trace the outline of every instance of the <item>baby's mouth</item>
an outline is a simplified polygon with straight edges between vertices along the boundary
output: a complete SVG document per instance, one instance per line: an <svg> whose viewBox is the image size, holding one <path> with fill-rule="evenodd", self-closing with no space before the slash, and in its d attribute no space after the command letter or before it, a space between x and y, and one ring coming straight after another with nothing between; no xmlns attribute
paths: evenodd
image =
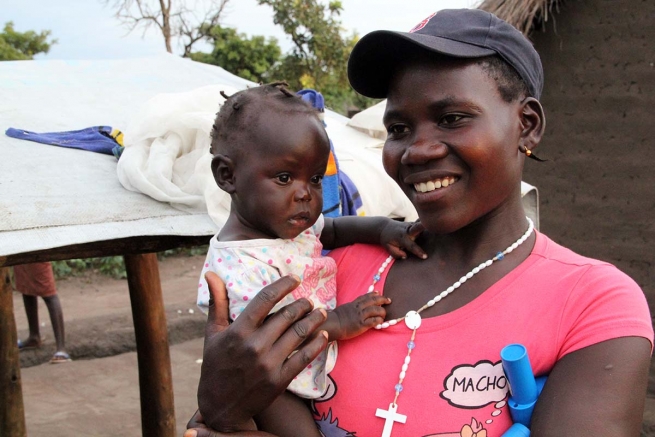
<svg viewBox="0 0 655 437"><path fill-rule="evenodd" d="M288 221L294 226L303 225L309 222L310 218L310 214L308 213L300 213L290 218Z"/></svg>
<svg viewBox="0 0 655 437"><path fill-rule="evenodd" d="M415 183L413 184L416 191L422 193L430 192L438 189L445 188L457 182L459 179L453 176L441 178L436 179L426 182Z"/></svg>

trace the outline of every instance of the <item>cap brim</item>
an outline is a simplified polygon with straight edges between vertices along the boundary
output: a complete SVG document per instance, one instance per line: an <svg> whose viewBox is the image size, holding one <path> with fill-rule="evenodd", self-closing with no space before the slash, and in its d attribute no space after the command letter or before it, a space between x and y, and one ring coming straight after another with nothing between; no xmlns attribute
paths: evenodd
<svg viewBox="0 0 655 437"><path fill-rule="evenodd" d="M385 31L381 30L372 32L366 35L356 44L351 53L348 63L348 76L352 87L359 93L365 96L375 98L385 98L387 94L389 83L395 70L410 56L414 54L417 48L449 56L461 58L476 58L493 55L497 53L491 49L439 37L416 33Z"/></svg>

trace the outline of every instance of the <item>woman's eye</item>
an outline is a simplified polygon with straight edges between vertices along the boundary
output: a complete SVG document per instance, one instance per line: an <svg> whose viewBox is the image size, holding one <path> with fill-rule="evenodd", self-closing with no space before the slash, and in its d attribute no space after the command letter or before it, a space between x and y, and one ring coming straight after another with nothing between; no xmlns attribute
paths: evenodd
<svg viewBox="0 0 655 437"><path fill-rule="evenodd" d="M315 184L319 184L321 183L323 179L323 175L316 175L311 178L311 183Z"/></svg>
<svg viewBox="0 0 655 437"><path fill-rule="evenodd" d="M389 135L396 135L405 133L409 130L408 126L401 124L393 124L387 128L387 131Z"/></svg>
<svg viewBox="0 0 655 437"><path fill-rule="evenodd" d="M291 179L290 175L286 174L281 174L276 177L279 182L285 184L289 183Z"/></svg>
<svg viewBox="0 0 655 437"><path fill-rule="evenodd" d="M459 121L464 118L462 115L454 114L449 114L444 116L440 119L440 124L445 125L443 124L448 125L453 124Z"/></svg>

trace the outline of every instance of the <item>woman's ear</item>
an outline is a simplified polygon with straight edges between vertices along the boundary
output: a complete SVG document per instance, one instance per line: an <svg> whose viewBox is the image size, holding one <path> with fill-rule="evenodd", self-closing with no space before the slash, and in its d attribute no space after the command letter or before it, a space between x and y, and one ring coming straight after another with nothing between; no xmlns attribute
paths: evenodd
<svg viewBox="0 0 655 437"><path fill-rule="evenodd" d="M222 190L229 194L232 194L236 192L234 177L234 164L231 158L225 155L218 154L213 157L211 165L212 173L217 184Z"/></svg>
<svg viewBox="0 0 655 437"><path fill-rule="evenodd" d="M519 142L519 147L523 147L526 149L531 150L537 147L543 136L545 129L546 122L543 108L539 101L532 97L528 97L521 103L521 115L520 113L522 131Z"/></svg>

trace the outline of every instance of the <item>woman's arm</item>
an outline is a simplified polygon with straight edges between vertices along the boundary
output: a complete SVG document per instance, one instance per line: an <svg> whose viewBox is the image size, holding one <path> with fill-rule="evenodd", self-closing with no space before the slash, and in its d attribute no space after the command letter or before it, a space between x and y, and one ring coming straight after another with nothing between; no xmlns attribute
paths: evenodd
<svg viewBox="0 0 655 437"><path fill-rule="evenodd" d="M536 405L531 425L531 437L591 436L598 437L636 437L640 435L649 368L651 344L646 338L636 337L623 337L601 342L568 354L559 360L549 375L548 380Z"/></svg>
<svg viewBox="0 0 655 437"><path fill-rule="evenodd" d="M224 285L218 276L209 271L206 276L211 295L198 393L199 410L208 426L221 432L256 431L252 418L270 405L286 388L294 377L304 369L327 345L327 336L324 331L314 332L325 321L326 311L321 309L312 311L311 301L300 299L284 307L268 318L268 314L278 301L298 286L298 277L286 276L262 289L233 324L229 323L227 294ZM298 352L289 357L294 350Z"/></svg>

